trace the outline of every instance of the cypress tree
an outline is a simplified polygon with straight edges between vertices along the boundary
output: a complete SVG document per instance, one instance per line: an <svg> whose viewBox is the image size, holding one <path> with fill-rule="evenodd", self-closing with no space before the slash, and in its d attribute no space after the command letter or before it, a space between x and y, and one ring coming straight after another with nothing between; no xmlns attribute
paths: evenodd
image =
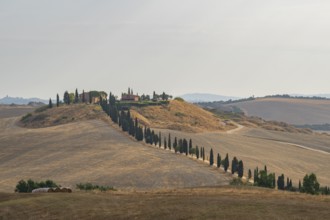
<svg viewBox="0 0 330 220"><path fill-rule="evenodd" d="M192 144L192 140L190 138L189 143L189 149L188 153L190 154L192 150L192 146L193 148Z"/></svg>
<svg viewBox="0 0 330 220"><path fill-rule="evenodd" d="M252 178L252 174L251 169L249 169L248 174L248 180L250 180Z"/></svg>
<svg viewBox="0 0 330 220"><path fill-rule="evenodd" d="M90 90L89 95L89 103L92 104L92 94Z"/></svg>
<svg viewBox="0 0 330 220"><path fill-rule="evenodd" d="M78 91L76 88L75 94L74 103L78 103L79 100Z"/></svg>
<svg viewBox="0 0 330 220"><path fill-rule="evenodd" d="M299 191L301 191L301 181L299 179L299 185L298 188L299 186Z"/></svg>
<svg viewBox="0 0 330 220"><path fill-rule="evenodd" d="M161 141L162 143L161 139L162 140L161 136L161 132L159 132L159 146L160 148L162 146Z"/></svg>
<svg viewBox="0 0 330 220"><path fill-rule="evenodd" d="M85 103L86 102L85 97L85 93L83 89L82 98L82 102Z"/></svg>
<svg viewBox="0 0 330 220"><path fill-rule="evenodd" d="M47 107L52 108L53 106L52 101L50 97L49 102L49 106Z"/></svg>
<svg viewBox="0 0 330 220"><path fill-rule="evenodd" d="M68 105L70 104L70 97L68 91L65 91L63 99L64 103Z"/></svg>
<svg viewBox="0 0 330 220"><path fill-rule="evenodd" d="M234 157L232 161L231 172L233 174L238 171L238 161L236 157Z"/></svg>
<svg viewBox="0 0 330 220"><path fill-rule="evenodd" d="M203 161L205 161L205 148L203 146L202 155Z"/></svg>
<svg viewBox="0 0 330 220"><path fill-rule="evenodd" d="M265 164L264 170L267 176L267 166Z"/></svg>
<svg viewBox="0 0 330 220"><path fill-rule="evenodd" d="M229 161L228 154L227 152L224 162L224 170L227 172L229 165Z"/></svg>
<svg viewBox="0 0 330 220"><path fill-rule="evenodd" d="M278 190L284 190L285 188L284 174L280 175L282 176L278 176L277 184Z"/></svg>
<svg viewBox="0 0 330 220"><path fill-rule="evenodd" d="M175 151L176 154L177 151L177 145L178 147L177 137L175 137L173 145L173 147Z"/></svg>
<svg viewBox="0 0 330 220"><path fill-rule="evenodd" d="M183 146L182 144L183 148L183 152L187 155L188 155L188 143L186 139L183 139Z"/></svg>
<svg viewBox="0 0 330 220"><path fill-rule="evenodd" d="M217 167L218 169L221 165L221 158L219 152L217 155Z"/></svg>
<svg viewBox="0 0 330 220"><path fill-rule="evenodd" d="M243 162L241 159L238 163L238 177L242 178L243 177L244 169Z"/></svg>
<svg viewBox="0 0 330 220"><path fill-rule="evenodd" d="M196 158L199 159L199 149L197 145L196 146L196 151L195 149Z"/></svg>
<svg viewBox="0 0 330 220"><path fill-rule="evenodd" d="M171 151L172 144L171 141L171 135L169 132L168 139L168 146Z"/></svg>
<svg viewBox="0 0 330 220"><path fill-rule="evenodd" d="M164 149L167 149L167 142L165 136L164 139Z"/></svg>
<svg viewBox="0 0 330 220"><path fill-rule="evenodd" d="M210 166L213 166L214 163L213 150L211 147L210 153L210 157L209 162L210 162Z"/></svg>
<svg viewBox="0 0 330 220"><path fill-rule="evenodd" d="M56 102L57 100L56 104L58 108L60 103L59 97L58 93L57 95L57 96Z"/></svg>

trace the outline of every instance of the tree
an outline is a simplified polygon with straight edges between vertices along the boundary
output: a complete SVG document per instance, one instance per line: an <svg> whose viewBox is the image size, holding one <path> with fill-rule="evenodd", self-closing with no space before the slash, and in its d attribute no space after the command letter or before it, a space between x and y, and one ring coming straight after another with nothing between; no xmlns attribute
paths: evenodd
<svg viewBox="0 0 330 220"><path fill-rule="evenodd" d="M196 151L195 149L196 158L199 159L199 149L197 145L196 146Z"/></svg>
<svg viewBox="0 0 330 220"><path fill-rule="evenodd" d="M238 177L242 178L243 177L244 169L243 162L241 159L238 163Z"/></svg>
<svg viewBox="0 0 330 220"><path fill-rule="evenodd" d="M209 162L210 162L210 166L213 166L214 162L213 150L211 147L210 153L210 157Z"/></svg>
<svg viewBox="0 0 330 220"><path fill-rule="evenodd" d="M248 174L248 180L250 180L252 178L252 174L251 169L249 169Z"/></svg>
<svg viewBox="0 0 330 220"><path fill-rule="evenodd" d="M171 141L171 134L169 134L168 137L168 146L171 151L172 144Z"/></svg>
<svg viewBox="0 0 330 220"><path fill-rule="evenodd" d="M224 169L227 173L227 171L229 166L229 162L228 153L227 153L225 158L224 161L224 165L223 163Z"/></svg>
<svg viewBox="0 0 330 220"><path fill-rule="evenodd" d="M238 161L236 157L234 157L232 161L231 172L233 174L238 171Z"/></svg>
<svg viewBox="0 0 330 220"><path fill-rule="evenodd" d="M193 147L192 144L192 140L190 138L189 143L189 154L191 154L192 148Z"/></svg>
<svg viewBox="0 0 330 220"><path fill-rule="evenodd" d="M299 191L301 191L302 186L301 185L301 181L299 179L299 184L298 188L299 186Z"/></svg>
<svg viewBox="0 0 330 220"><path fill-rule="evenodd" d="M78 91L77 89L75 90L74 103L78 103L79 102L79 98Z"/></svg>
<svg viewBox="0 0 330 220"><path fill-rule="evenodd" d="M175 137L173 145L173 147L175 151L175 154L177 152L178 142L177 141L177 137Z"/></svg>
<svg viewBox="0 0 330 220"><path fill-rule="evenodd" d="M57 100L56 104L58 108L60 103L59 97L58 93L57 95L57 96L56 102Z"/></svg>
<svg viewBox="0 0 330 220"><path fill-rule="evenodd" d="M280 175L282 176L278 176L277 184L278 190L284 190L285 188L284 174Z"/></svg>
<svg viewBox="0 0 330 220"><path fill-rule="evenodd" d="M167 149L167 144L166 137L164 137L164 149Z"/></svg>
<svg viewBox="0 0 330 220"><path fill-rule="evenodd" d="M89 95L89 103L92 104L92 92L90 90Z"/></svg>
<svg viewBox="0 0 330 220"><path fill-rule="evenodd" d="M161 132L159 132L159 146L160 148L162 146L161 141L162 143L161 139L162 140L161 136Z"/></svg>
<svg viewBox="0 0 330 220"><path fill-rule="evenodd" d="M205 150L203 146L202 151L202 156L204 162L205 160Z"/></svg>
<svg viewBox="0 0 330 220"><path fill-rule="evenodd" d="M318 194L320 186L320 184L318 183L316 175L313 173L309 174L311 175L306 174L303 180L302 192L303 192L314 195L314 194Z"/></svg>
<svg viewBox="0 0 330 220"><path fill-rule="evenodd" d="M49 106L47 107L52 108L53 106L52 101L53 100L49 99Z"/></svg>
<svg viewBox="0 0 330 220"><path fill-rule="evenodd" d="M68 105L70 104L70 97L68 91L65 91L63 99L64 103Z"/></svg>
<svg viewBox="0 0 330 220"><path fill-rule="evenodd" d="M85 93L83 89L82 98L82 102L85 103L86 102L85 97Z"/></svg>
<svg viewBox="0 0 330 220"><path fill-rule="evenodd" d="M219 168L221 164L221 157L219 153L217 155L217 168Z"/></svg>

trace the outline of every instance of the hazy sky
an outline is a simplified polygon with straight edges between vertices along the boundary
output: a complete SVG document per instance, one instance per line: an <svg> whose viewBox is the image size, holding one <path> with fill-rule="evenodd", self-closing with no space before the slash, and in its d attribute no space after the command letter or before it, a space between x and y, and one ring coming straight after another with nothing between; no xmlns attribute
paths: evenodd
<svg viewBox="0 0 330 220"><path fill-rule="evenodd" d="M278 93L302 93L307 94L330 93L330 0L323 0L229 0L75 0L0 0L0 74L1 78L0 97L7 95L25 97L55 98L56 93L62 95L65 90L83 89L87 90L94 89L112 91L118 94L129 86L139 93L151 93L155 90L160 92L164 90L174 95L179 95L192 92L205 92L244 97L254 95L259 96Z"/></svg>

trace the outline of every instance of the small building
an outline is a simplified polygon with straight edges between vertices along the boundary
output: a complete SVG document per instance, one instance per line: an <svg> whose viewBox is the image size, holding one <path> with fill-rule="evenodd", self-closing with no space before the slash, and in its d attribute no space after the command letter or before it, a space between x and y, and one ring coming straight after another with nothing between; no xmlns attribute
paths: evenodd
<svg viewBox="0 0 330 220"><path fill-rule="evenodd" d="M128 93L122 93L121 101L126 101L137 102L141 99L140 98L138 95L134 95L133 92L134 91L129 88L128 91Z"/></svg>

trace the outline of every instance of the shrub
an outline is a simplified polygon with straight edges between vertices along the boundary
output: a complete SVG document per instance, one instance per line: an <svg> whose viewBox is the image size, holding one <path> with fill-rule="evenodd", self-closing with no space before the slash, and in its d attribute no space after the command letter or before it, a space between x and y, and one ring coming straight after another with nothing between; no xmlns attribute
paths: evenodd
<svg viewBox="0 0 330 220"><path fill-rule="evenodd" d="M52 187L58 187L58 186L54 181L50 180L43 181L39 182L36 182L31 179L27 180L29 181L21 180L20 180L16 186L15 191L15 192L24 193L28 193L32 192L32 190L39 188L43 188L47 187L51 188Z"/></svg>
<svg viewBox="0 0 330 220"><path fill-rule="evenodd" d="M78 183L80 184L76 184L76 188L77 188L81 190L90 191L95 190L99 190L103 192L106 191L115 190L114 187L110 186L104 186L94 185L90 183Z"/></svg>
<svg viewBox="0 0 330 220"><path fill-rule="evenodd" d="M186 101L184 99L180 97L175 97L177 98L173 99L181 102L182 102Z"/></svg>
<svg viewBox="0 0 330 220"><path fill-rule="evenodd" d="M30 113L26 114L26 115L22 117L21 121L24 122L32 116L32 115L33 114Z"/></svg>

